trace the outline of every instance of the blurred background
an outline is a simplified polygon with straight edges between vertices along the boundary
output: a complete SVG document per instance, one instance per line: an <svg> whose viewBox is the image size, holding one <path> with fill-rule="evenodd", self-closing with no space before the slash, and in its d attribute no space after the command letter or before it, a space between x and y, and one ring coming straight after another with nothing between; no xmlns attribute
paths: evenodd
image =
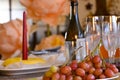
<svg viewBox="0 0 120 80"><path fill-rule="evenodd" d="M120 15L120 0L78 0L79 4L79 14L80 22L82 26L83 29L85 29L86 22L86 18L87 16L98 15ZM63 35L64 38L65 32L66 32L68 23L69 23L67 19L68 19L68 16L66 16L66 19L63 18L61 23L58 25L52 26L54 25L49 25L40 20L33 20L33 18L27 18L27 21L30 27L35 26L36 26L37 26L37 30L36 27L34 27L36 28L31 30L34 30L30 32L34 33L29 37L29 42L31 43L35 42L35 44L38 44L42 39L43 38L48 36L52 34L59 34ZM20 0L0 0L0 6L1 4L0 11L0 23L3 24L9 22L11 20L19 19L22 20L23 18L23 11L26 11L26 6L22 4L21 4ZM36 46L31 44L30 44L32 46ZM25 0L28 1L30 0Z"/></svg>
<svg viewBox="0 0 120 80"><path fill-rule="evenodd" d="M12 19L16 19L17 18L22 19L22 14L25 9L26 8L22 5L21 4L19 0L0 0L0 6L1 4L0 11L0 23L4 23L7 22ZM84 24L86 16L95 14L96 10L96 1L100 1L98 0L78 0L79 2L79 12L81 24ZM107 2L102 5L101 4L101 9L103 5L105 5L109 14L113 14L118 15L120 14L120 7L119 3L120 5L120 0L100 0L103 1Z"/></svg>

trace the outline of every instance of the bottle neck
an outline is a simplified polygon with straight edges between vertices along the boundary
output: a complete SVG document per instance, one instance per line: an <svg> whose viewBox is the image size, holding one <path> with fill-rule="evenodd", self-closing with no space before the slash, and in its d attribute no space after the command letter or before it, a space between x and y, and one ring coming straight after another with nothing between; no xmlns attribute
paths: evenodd
<svg viewBox="0 0 120 80"><path fill-rule="evenodd" d="M45 36L47 37L51 35L52 33L50 29L50 27L48 23L47 26L46 24L47 30L45 32Z"/></svg>
<svg viewBox="0 0 120 80"><path fill-rule="evenodd" d="M78 12L78 3L73 1L71 1L70 12L70 20L73 18L77 15L79 14L77 14Z"/></svg>
<svg viewBox="0 0 120 80"><path fill-rule="evenodd" d="M79 34L78 38L82 38L81 37L83 38L84 37L84 33L80 24L78 12L78 2L76 1L71 1L71 9L70 7L71 11L70 16L70 20L73 18L75 18L77 26L79 32L78 36Z"/></svg>

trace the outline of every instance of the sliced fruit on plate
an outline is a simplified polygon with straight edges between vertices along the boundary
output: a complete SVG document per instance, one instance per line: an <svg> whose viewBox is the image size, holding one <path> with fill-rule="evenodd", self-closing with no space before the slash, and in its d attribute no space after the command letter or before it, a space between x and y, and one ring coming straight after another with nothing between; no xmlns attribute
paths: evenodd
<svg viewBox="0 0 120 80"><path fill-rule="evenodd" d="M10 58L5 60L2 64L3 66L7 66L11 64L13 64L19 62L23 63L24 64L32 64L41 63L45 63L46 61L44 59L40 58L28 58L28 60L22 60L22 58L18 57L14 57L16 58Z"/></svg>

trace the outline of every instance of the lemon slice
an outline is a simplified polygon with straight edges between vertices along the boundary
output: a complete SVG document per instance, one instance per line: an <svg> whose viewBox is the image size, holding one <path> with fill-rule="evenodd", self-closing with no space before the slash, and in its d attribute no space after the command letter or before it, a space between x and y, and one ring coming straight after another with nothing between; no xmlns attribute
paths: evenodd
<svg viewBox="0 0 120 80"><path fill-rule="evenodd" d="M8 66L6 65L12 64L18 62L20 62L22 60L18 57L14 57L16 58L10 58L5 60L2 64L4 66Z"/></svg>
<svg viewBox="0 0 120 80"><path fill-rule="evenodd" d="M43 59L41 58L28 58L28 60L23 60L19 57L14 57L16 58L10 58L5 60L2 64L3 66L7 66L11 64L13 64L19 62L23 63L24 64L32 64L43 63L47 62Z"/></svg>
<svg viewBox="0 0 120 80"><path fill-rule="evenodd" d="M45 60L41 58L28 58L28 60L22 60L23 64L34 64L41 63L45 63Z"/></svg>

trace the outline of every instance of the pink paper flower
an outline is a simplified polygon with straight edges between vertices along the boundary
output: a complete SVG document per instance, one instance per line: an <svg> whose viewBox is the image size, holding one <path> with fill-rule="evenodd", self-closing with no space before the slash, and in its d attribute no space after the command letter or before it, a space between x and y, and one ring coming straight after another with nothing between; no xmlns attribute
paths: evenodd
<svg viewBox="0 0 120 80"><path fill-rule="evenodd" d="M69 14L69 9L70 11L69 6L69 0L20 0L21 4L26 7L26 12L27 10L28 17L32 18L34 20L39 20L43 21L47 24L52 25L50 26L55 26L59 24L60 24L62 18L63 18Z"/></svg>

